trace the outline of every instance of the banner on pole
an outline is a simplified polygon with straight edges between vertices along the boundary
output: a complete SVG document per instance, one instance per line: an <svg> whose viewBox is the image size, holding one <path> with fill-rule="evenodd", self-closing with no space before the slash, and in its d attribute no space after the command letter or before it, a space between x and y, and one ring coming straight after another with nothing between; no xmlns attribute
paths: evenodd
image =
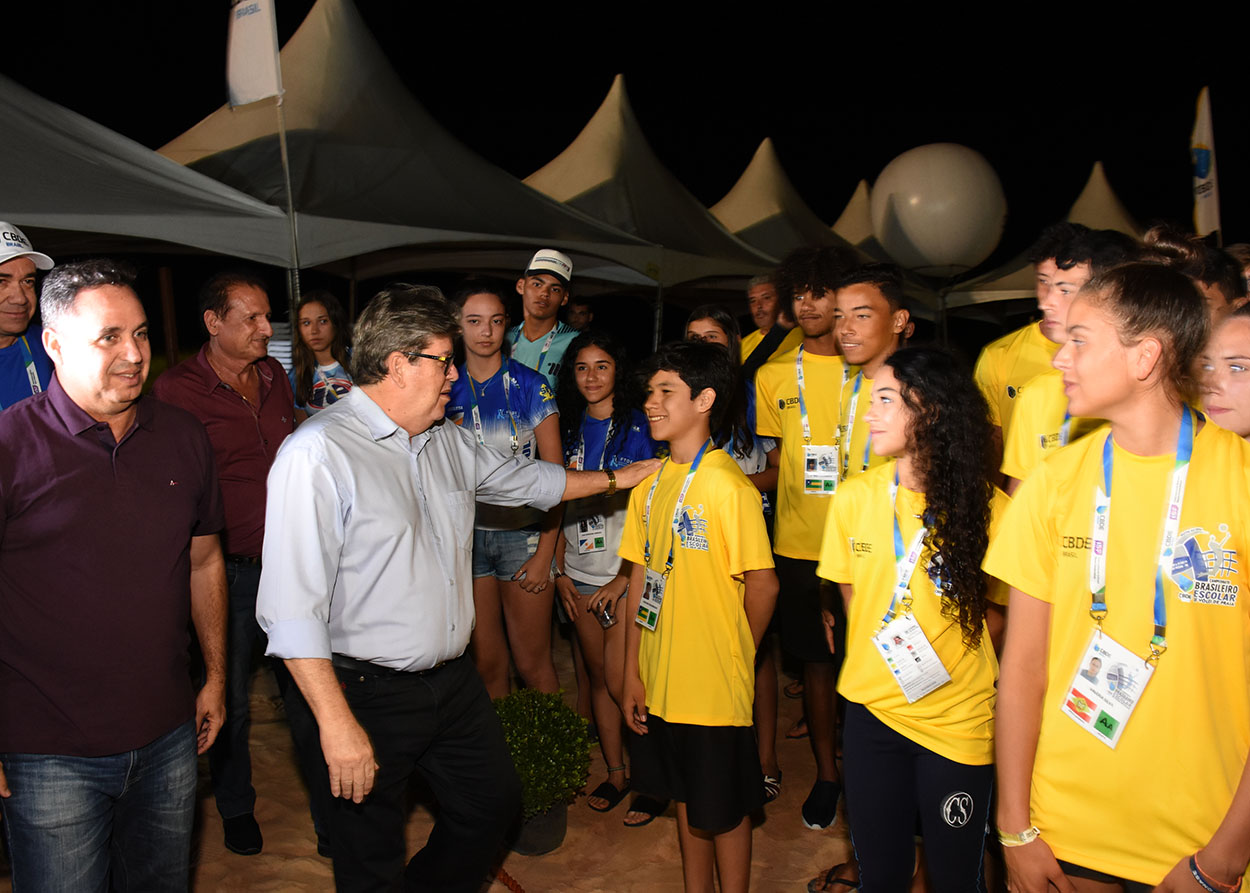
<svg viewBox="0 0 1250 893"><path fill-rule="evenodd" d="M275 15L272 0L231 0L227 58L227 81L230 106L235 107L282 94Z"/></svg>
<svg viewBox="0 0 1250 893"><path fill-rule="evenodd" d="M1195 231L1199 236L1205 236L1220 228L1218 187L1213 129L1209 100L1209 88L1204 87L1198 99L1196 117L1191 139L1191 152L1194 204L1193 212Z"/></svg>

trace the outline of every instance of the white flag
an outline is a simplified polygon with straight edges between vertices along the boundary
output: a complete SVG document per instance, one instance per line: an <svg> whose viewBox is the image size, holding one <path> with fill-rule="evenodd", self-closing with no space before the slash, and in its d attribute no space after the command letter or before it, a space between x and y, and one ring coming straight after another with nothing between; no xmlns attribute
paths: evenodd
<svg viewBox="0 0 1250 893"><path fill-rule="evenodd" d="M231 0L227 64L227 77L229 100L231 107L249 104L282 93L276 24L272 0Z"/></svg>
<svg viewBox="0 0 1250 893"><path fill-rule="evenodd" d="M1196 118L1191 138L1191 159L1193 167L1194 219L1195 232L1201 237L1220 229L1218 188L1212 119L1210 109L1208 87L1203 87L1198 100Z"/></svg>

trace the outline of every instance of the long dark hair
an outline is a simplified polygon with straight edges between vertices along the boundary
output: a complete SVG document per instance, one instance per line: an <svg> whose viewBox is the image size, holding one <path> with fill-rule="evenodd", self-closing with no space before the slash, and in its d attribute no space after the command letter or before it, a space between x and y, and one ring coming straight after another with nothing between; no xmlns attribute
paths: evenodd
<svg viewBox="0 0 1250 893"><path fill-rule="evenodd" d="M724 332L729 345L718 345L728 351L735 373L736 385L732 392L725 395L723 419L718 428L712 431L712 437L717 446L723 449L732 446L733 454L740 459L750 455L754 442L754 435L748 424L745 389L746 385L741 370L741 334L737 321L722 305L709 303L698 306L688 317L686 327L699 320L708 319Z"/></svg>
<svg viewBox="0 0 1250 893"><path fill-rule="evenodd" d="M971 650L980 643L986 610L987 580L981 569L989 538L990 506L993 497L991 435L987 404L967 368L950 353L936 348L917 347L898 350L885 361L899 382L901 398L913 415L908 436L913 464L925 494L927 532L924 543L941 575L942 614L959 622L966 647Z"/></svg>
<svg viewBox="0 0 1250 893"><path fill-rule="evenodd" d="M558 379L557 400L562 436L564 455L567 460L577 449L582 419L587 403L576 384L575 369L579 353L586 348L595 346L611 357L615 364L615 371L610 422L612 433L610 441L605 445L605 456L613 456L628 431L632 412L638 402L634 383L624 346L610 335L602 331L588 330L575 337L566 350Z"/></svg>
<svg viewBox="0 0 1250 893"><path fill-rule="evenodd" d="M299 311L309 303L321 303L335 331L329 349L335 361L351 374L348 350L348 338L350 333L345 313L339 301L331 292L324 290L313 290L302 295L296 309L293 327L292 349L295 372L295 395L297 404L306 405L311 397L313 390L313 371L317 365L316 356L304 341L300 330Z"/></svg>

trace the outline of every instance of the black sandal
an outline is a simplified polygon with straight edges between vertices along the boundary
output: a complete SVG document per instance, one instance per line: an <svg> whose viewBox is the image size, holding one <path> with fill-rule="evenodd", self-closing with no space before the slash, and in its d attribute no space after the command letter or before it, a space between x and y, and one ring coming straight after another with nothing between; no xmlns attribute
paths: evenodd
<svg viewBox="0 0 1250 893"><path fill-rule="evenodd" d="M605 781L587 796L604 800L609 804L605 807L599 807L587 802L591 809L601 812L608 812L615 808L632 789L628 779L623 789L619 789L609 781Z"/></svg>
<svg viewBox="0 0 1250 893"><path fill-rule="evenodd" d="M642 793L634 798L627 812L638 812L646 814L647 818L641 822L632 823L623 821L624 826L628 828L639 828L648 825L658 816L664 813L668 808L670 800L661 801Z"/></svg>

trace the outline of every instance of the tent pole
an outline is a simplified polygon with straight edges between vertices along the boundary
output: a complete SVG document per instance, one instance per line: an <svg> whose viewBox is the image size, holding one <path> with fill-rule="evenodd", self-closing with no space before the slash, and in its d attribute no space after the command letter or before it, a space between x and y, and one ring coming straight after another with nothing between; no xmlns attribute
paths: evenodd
<svg viewBox="0 0 1250 893"><path fill-rule="evenodd" d="M354 323L356 316L357 292L357 257L352 257L349 262L350 276L349 281L348 304L348 319L349 323Z"/></svg>
<svg viewBox="0 0 1250 893"><path fill-rule="evenodd" d="M277 97L278 132L285 191L290 238L291 262L288 268L288 288L289 316L293 329L296 321L296 308L300 292L300 266L296 212L294 206L286 133L283 97L280 92Z"/></svg>
<svg viewBox="0 0 1250 893"><path fill-rule="evenodd" d="M663 288L662 283L657 283L655 300L652 351L658 350L660 342L662 330L663 312Z"/></svg>
<svg viewBox="0 0 1250 893"><path fill-rule="evenodd" d="M173 368L178 362L178 344L176 315L172 281L172 272L169 266L161 266L158 270L158 280L164 326L165 345L167 368Z"/></svg>
<svg viewBox="0 0 1250 893"><path fill-rule="evenodd" d="M949 348L947 305L947 297L945 289L938 292L939 335L940 343L944 348Z"/></svg>

